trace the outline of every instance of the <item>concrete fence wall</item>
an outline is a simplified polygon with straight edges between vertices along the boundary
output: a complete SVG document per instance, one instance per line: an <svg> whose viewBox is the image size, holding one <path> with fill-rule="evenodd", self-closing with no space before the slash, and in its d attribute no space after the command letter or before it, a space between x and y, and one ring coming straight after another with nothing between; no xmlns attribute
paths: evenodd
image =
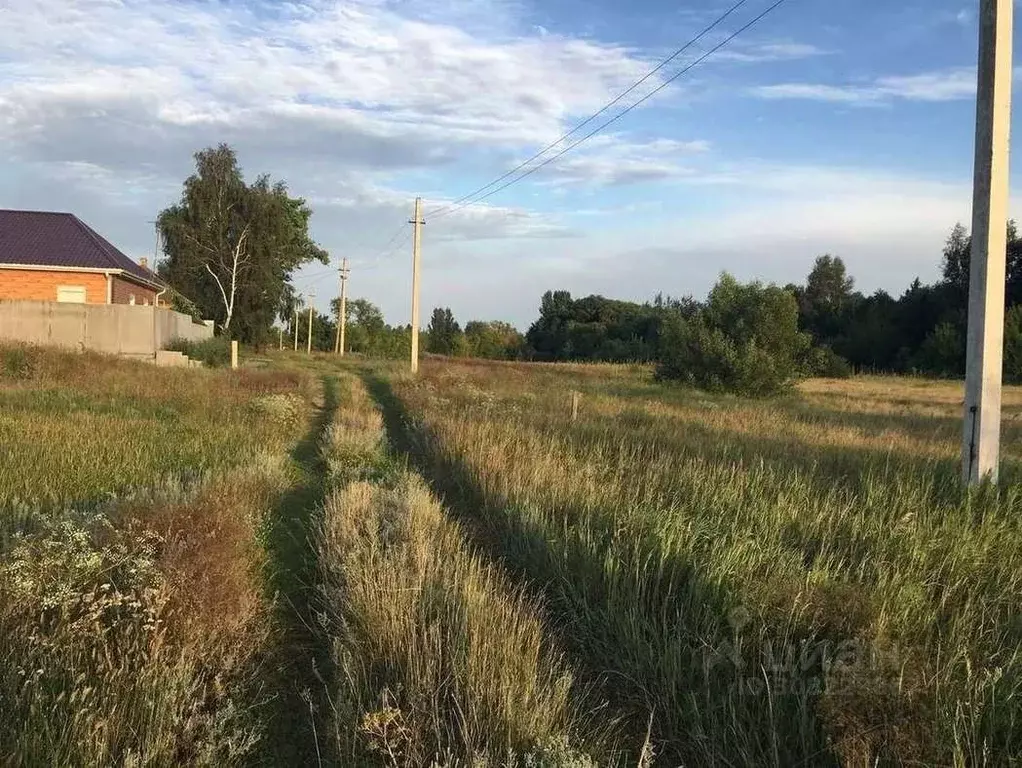
<svg viewBox="0 0 1022 768"><path fill-rule="evenodd" d="M156 350L164 348L173 338L200 340L212 337L213 329L210 325L194 323L190 317L172 310L150 306L78 304L41 301L0 300L0 339L125 355L154 355Z"/></svg>

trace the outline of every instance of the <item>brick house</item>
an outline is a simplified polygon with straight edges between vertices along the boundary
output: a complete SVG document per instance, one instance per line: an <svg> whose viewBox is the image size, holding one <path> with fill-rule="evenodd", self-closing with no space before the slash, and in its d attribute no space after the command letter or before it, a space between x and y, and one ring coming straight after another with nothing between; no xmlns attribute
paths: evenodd
<svg viewBox="0 0 1022 768"><path fill-rule="evenodd" d="M0 300L13 299L99 304L154 304L167 286L143 264L137 264L71 213L6 210L0 208Z"/></svg>

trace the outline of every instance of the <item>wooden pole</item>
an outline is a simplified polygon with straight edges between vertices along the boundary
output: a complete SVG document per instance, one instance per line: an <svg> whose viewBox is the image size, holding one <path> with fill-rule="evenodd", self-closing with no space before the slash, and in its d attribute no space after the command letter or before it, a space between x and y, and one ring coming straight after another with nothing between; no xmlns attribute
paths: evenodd
<svg viewBox="0 0 1022 768"><path fill-rule="evenodd" d="M236 370L238 367L238 340L231 340L231 364L232 370Z"/></svg>
<svg viewBox="0 0 1022 768"><path fill-rule="evenodd" d="M313 305L312 300L315 295L310 295L309 312L307 343L307 354L311 354L312 335L313 327Z"/></svg>
<svg viewBox="0 0 1022 768"><path fill-rule="evenodd" d="M418 372L419 344L419 292L420 270L421 240L421 227L424 223L421 217L421 198L416 197L414 208L413 229L413 259L411 337L411 353L410 368L413 373Z"/></svg>
<svg viewBox="0 0 1022 768"><path fill-rule="evenodd" d="M573 422L577 421L580 401L580 393L576 391L571 391L571 421Z"/></svg>
<svg viewBox="0 0 1022 768"><path fill-rule="evenodd" d="M962 460L963 481L972 486L989 479L996 482L998 476L1001 402L1004 312L1005 306L1006 236L1009 190L1009 145L1011 117L1013 0L981 0L972 240L970 271Z"/></svg>
<svg viewBox="0 0 1022 768"><path fill-rule="evenodd" d="M335 345L335 352L343 357L345 352L346 309L346 287L349 271L347 258L343 258L340 270L340 299L337 338Z"/></svg>

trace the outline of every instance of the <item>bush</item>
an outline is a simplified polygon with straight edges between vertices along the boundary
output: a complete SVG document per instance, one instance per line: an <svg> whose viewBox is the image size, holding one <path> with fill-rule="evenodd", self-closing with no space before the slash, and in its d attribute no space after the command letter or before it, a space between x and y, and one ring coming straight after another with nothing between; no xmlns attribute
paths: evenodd
<svg viewBox="0 0 1022 768"><path fill-rule="evenodd" d="M939 325L928 335L915 355L911 358L911 368L927 374L943 377L953 377L962 375L964 371L966 348L966 340L960 329L953 324L945 322Z"/></svg>
<svg viewBox="0 0 1022 768"><path fill-rule="evenodd" d="M1003 375L1006 382L1015 384L1022 383L1022 305L1017 305L1007 310L1005 318L1003 364Z"/></svg>
<svg viewBox="0 0 1022 768"><path fill-rule="evenodd" d="M785 389L798 372L798 361L803 358L809 346L809 338L797 328L797 307L793 295L775 286L764 286L759 283L741 284L725 273L711 293L704 309L687 320L676 314L664 323L656 378L662 381L678 381L711 391L727 391L759 397L777 394Z"/></svg>
<svg viewBox="0 0 1022 768"><path fill-rule="evenodd" d="M218 336L199 341L194 341L183 339L174 339L166 346L168 350L180 352L195 360L200 360L209 367L220 367L229 366L231 359L231 340L225 336Z"/></svg>
<svg viewBox="0 0 1022 768"><path fill-rule="evenodd" d="M829 347L824 345L810 349L807 354L803 365L806 375L815 377L841 379L848 378L852 375L852 368L846 359L836 353Z"/></svg>

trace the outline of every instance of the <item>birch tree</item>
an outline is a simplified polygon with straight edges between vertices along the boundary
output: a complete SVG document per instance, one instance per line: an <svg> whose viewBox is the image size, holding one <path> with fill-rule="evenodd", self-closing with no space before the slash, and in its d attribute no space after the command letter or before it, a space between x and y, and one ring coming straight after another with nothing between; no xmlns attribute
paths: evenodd
<svg viewBox="0 0 1022 768"><path fill-rule="evenodd" d="M290 197L285 183L261 175L254 183L246 185L234 151L225 144L195 154L196 172L185 181L180 202L162 211L158 219L165 254L159 272L178 290L196 304L205 318L215 320L219 332L246 342L261 344L267 338L274 319L291 299L288 284L292 272L302 264L314 260L328 263L327 254L307 235L310 212L303 199Z"/></svg>

